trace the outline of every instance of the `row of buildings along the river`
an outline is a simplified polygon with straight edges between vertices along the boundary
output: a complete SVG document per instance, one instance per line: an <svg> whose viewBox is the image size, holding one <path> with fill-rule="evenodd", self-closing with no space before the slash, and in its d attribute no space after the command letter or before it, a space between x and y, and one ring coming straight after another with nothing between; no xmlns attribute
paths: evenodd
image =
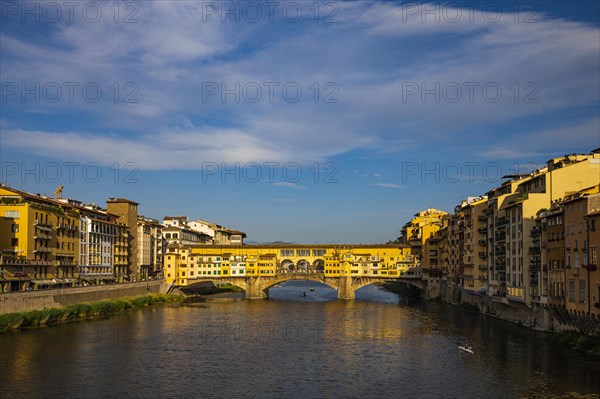
<svg viewBox="0 0 600 399"><path fill-rule="evenodd" d="M549 160L545 166L529 174L511 175L499 186L480 196L468 198L456 206L452 214L432 208L419 213L403 227L401 241L411 246L413 252L420 261L423 272L429 275L441 274L448 284L471 294L490 296L508 304L521 302L530 307L537 305L559 305L576 314L600 316L600 272L598 268L598 252L600 245L600 149L585 155L569 155Z"/></svg>
<svg viewBox="0 0 600 399"><path fill-rule="evenodd" d="M138 203L129 199L109 198L105 208L71 199L62 198L61 191L57 189L56 198L26 192L0 184L0 292L17 291L88 284L136 281L163 277L163 258L168 245L219 245L242 244L245 233L202 220L188 221L186 217L165 217L162 222L138 214Z"/></svg>

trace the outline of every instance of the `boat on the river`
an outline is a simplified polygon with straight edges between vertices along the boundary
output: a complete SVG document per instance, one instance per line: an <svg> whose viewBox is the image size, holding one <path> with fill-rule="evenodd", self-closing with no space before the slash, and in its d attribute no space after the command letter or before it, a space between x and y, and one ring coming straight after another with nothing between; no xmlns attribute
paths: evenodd
<svg viewBox="0 0 600 399"><path fill-rule="evenodd" d="M474 353L471 346L467 345L463 345L465 346L459 346L459 350L461 350L465 352L473 354Z"/></svg>

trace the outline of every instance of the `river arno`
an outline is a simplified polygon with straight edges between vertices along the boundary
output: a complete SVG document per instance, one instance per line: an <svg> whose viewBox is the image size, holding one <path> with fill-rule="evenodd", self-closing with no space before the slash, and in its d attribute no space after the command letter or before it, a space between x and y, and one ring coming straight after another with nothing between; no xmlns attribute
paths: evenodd
<svg viewBox="0 0 600 399"><path fill-rule="evenodd" d="M535 332L478 314L469 313L445 304L423 302L411 305L399 304L396 295L371 285L358 292L356 301L335 301L335 292L321 285L311 292L312 282L295 282L271 291L271 299L263 301L214 302L185 305L168 305L136 310L108 318L1 335L0 368L0 398L96 397L186 397L329 398L352 397L361 398L400 397L447 398L596 397L600 389L600 368L598 362L570 349L558 347L542 333ZM457 347L466 342L474 346L474 355L460 352Z"/></svg>

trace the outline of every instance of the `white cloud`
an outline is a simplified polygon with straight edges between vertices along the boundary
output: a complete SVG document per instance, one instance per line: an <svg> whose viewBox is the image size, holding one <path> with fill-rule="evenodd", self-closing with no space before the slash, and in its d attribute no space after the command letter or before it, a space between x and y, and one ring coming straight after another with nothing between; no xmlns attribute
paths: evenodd
<svg viewBox="0 0 600 399"><path fill-rule="evenodd" d="M512 14L505 12L498 23L489 23L478 11L471 22L467 9L458 23L447 23L448 10L427 15L429 24L421 21L424 8L436 5L418 5L416 11L398 3L339 2L339 23L318 27L314 25L221 23L218 17L202 23L202 2L142 2L134 24L115 24L109 17L94 25L77 19L73 24L55 25L46 40L32 40L6 29L1 36L3 81L76 82L98 82L105 89L103 100L97 103L83 101L33 104L5 103L4 108L16 107L20 113L4 112L2 123L10 124L12 130L2 131L3 146L40 155L51 153L56 157L86 161L99 158L102 162L133 161L148 169L198 168L203 162L295 161L304 164L363 148L376 153L394 152L405 153L435 140L436 145L456 139L488 141L493 149L483 150L485 156L515 156L514 148L520 148L523 156L535 156L539 151L520 146L517 139L499 147L498 138L484 132L492 126L598 104L599 28L537 14L538 23L514 23ZM203 83L261 83L280 82L274 103L267 100L266 87L261 100L256 103L212 96L208 102L203 97ZM403 99L407 83L445 86L456 81L463 89L462 102L436 101L416 95ZM592 139L594 125L589 124L576 134L544 130L537 138L546 153L561 146L581 145ZM139 89L136 105L112 101L111 83L135 83ZM281 87L288 82L295 82L303 89L303 99L295 104L281 99ZM40 115L60 116L72 122L70 130L32 123ZM481 87L489 82L500 85L502 98L496 103L484 100ZM413 40L435 36L443 37L443 46L423 45ZM476 100L470 103L464 82L477 82ZM329 94L338 99L338 103L324 103ZM539 101L525 104L524 100L529 94ZM324 88L330 82L335 90ZM121 91L119 101L128 93ZM315 86L319 95L315 103Z"/></svg>
<svg viewBox="0 0 600 399"><path fill-rule="evenodd" d="M272 184L276 186L286 187L290 188L299 189L306 189L306 187L292 182L273 182Z"/></svg>
<svg viewBox="0 0 600 399"><path fill-rule="evenodd" d="M391 188L396 189L401 188L405 188L405 186L397 184L391 183L376 183L371 185L376 186L384 188Z"/></svg>

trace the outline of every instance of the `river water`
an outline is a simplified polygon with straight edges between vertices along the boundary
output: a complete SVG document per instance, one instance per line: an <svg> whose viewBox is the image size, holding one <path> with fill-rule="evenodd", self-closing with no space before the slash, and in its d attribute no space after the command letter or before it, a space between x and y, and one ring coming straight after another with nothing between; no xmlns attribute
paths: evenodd
<svg viewBox="0 0 600 399"><path fill-rule="evenodd" d="M66 398L244 397L261 398L511 398L596 397L600 390L600 367L598 362L570 349L557 346L543 333L535 332L475 313L469 313L446 304L422 302L403 304L397 296L373 285L358 290L355 301L337 301L335 290L312 282L297 281L283 284L270 290L270 300L173 304L140 309L106 318L0 335L0 398ZM457 347L465 343L472 345L475 354L462 353Z"/></svg>

